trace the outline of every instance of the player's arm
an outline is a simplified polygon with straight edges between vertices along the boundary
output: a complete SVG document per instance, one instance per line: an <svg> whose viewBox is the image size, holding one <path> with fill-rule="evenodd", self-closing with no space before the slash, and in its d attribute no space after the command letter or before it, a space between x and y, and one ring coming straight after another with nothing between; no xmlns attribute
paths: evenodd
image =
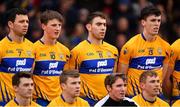
<svg viewBox="0 0 180 107"><path fill-rule="evenodd" d="M63 57L66 57L66 64L64 66L64 70L68 70L69 68L69 64L70 52L68 48L65 52L65 56Z"/></svg>
<svg viewBox="0 0 180 107"><path fill-rule="evenodd" d="M167 63L163 62L166 64L163 64L163 71L162 69L163 73L163 84L162 85L164 94L169 97L171 96L172 90L172 84L171 77L173 70L174 72L174 67L176 56L175 54L174 56L174 51L172 48L170 55L169 63Z"/></svg>
<svg viewBox="0 0 180 107"><path fill-rule="evenodd" d="M71 69L78 69L78 53L74 48L72 51L71 49L69 61L67 62L68 64L68 68Z"/></svg>
<svg viewBox="0 0 180 107"><path fill-rule="evenodd" d="M130 58L132 54L132 49L128 46L126 45L128 44L124 45L122 49L121 50L118 64L118 72L127 74L129 68L129 64Z"/></svg>
<svg viewBox="0 0 180 107"><path fill-rule="evenodd" d="M127 73L129 66L128 64L118 63L118 72L122 73L127 74Z"/></svg>
<svg viewBox="0 0 180 107"><path fill-rule="evenodd" d="M3 53L3 48L1 42L0 44L0 64L1 64Z"/></svg>
<svg viewBox="0 0 180 107"><path fill-rule="evenodd" d="M115 59L115 63L113 72L117 72L117 68L118 67L117 63L118 65L119 55L117 47L114 54Z"/></svg>

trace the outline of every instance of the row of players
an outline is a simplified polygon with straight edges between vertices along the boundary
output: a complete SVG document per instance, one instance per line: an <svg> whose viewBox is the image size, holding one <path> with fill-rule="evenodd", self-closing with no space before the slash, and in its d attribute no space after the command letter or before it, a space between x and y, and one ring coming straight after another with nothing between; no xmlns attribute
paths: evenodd
<svg viewBox="0 0 180 107"><path fill-rule="evenodd" d="M179 39L174 43L171 48L169 44L159 37L158 33L161 21L161 13L155 6L149 6L142 9L140 19L143 29L142 33L135 36L128 41L123 47L120 53L120 57L119 57L117 48L103 41L107 27L106 24L106 16L100 12L93 12L88 18L85 26L88 31L88 39L83 41L70 51L63 45L57 41L64 21L62 15L56 11L48 10L42 13L40 17L41 24L44 34L42 38L33 44L23 37L27 33L29 22L27 12L21 9L12 9L8 12L7 23L9 29L9 33L0 43L0 56L1 60L0 69L0 105L5 105L9 100L14 98L15 95L11 83L11 79L14 74L15 73L23 71L32 72L35 85L34 98L38 104L44 106L48 105L50 101L60 95L61 89L59 86L59 76L63 70L70 69L78 69L81 76L82 82L81 97L87 101L92 106L106 95L107 92L103 83L105 78L107 75L116 71L121 72L126 74L128 78L127 91L127 96L132 97L140 93L141 91L138 80L143 71L148 70L153 70L159 75L163 90L163 95L161 89L161 98L164 95L171 96L173 92L173 98L175 100L179 98L178 71L180 71L179 52L178 43L179 45ZM171 80L170 78L173 71L173 90L172 92Z"/></svg>
<svg viewBox="0 0 180 107"><path fill-rule="evenodd" d="M148 106L169 107L169 104L159 98L158 97L159 92L160 88L160 79L158 75L155 71L144 71L140 76L139 80L141 89L142 89L142 93L138 95L137 95L131 99L125 96L127 89L127 79L125 75L125 74L116 73L112 73L112 74L106 76L104 83L105 87L108 92L108 94L102 99L94 105L94 107L111 106L132 106L130 107ZM64 71L60 76L59 78L60 82L60 86L62 90L61 94L50 102L47 107L62 106L67 106L90 107L90 106L87 101L86 101L79 97L80 95L80 86L81 82L80 75L77 70L67 70L69 71ZM31 73L25 72L21 71L23 72L17 72L12 78L12 82L13 88L15 92L15 98L9 101L5 106L6 107L19 106L33 106L40 107L40 105L36 104L32 99L33 92L34 88L34 84ZM180 99L171 106L176 107L180 103Z"/></svg>

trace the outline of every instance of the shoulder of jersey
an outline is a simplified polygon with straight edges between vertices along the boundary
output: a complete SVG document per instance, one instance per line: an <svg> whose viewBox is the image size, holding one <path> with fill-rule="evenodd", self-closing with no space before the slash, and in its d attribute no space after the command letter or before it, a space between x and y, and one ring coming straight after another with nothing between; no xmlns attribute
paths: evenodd
<svg viewBox="0 0 180 107"><path fill-rule="evenodd" d="M1 43L7 42L8 38L7 40L7 37L4 37L0 42Z"/></svg>
<svg viewBox="0 0 180 107"><path fill-rule="evenodd" d="M142 40L141 34L138 34L134 36L128 40L125 44L125 46L130 45L138 44L137 43L137 41Z"/></svg>
<svg viewBox="0 0 180 107"><path fill-rule="evenodd" d="M178 39L173 43L172 44L172 45L176 45L180 44L180 39Z"/></svg>
<svg viewBox="0 0 180 107"><path fill-rule="evenodd" d="M25 42L32 45L34 44L29 40L25 38Z"/></svg>
<svg viewBox="0 0 180 107"><path fill-rule="evenodd" d="M108 47L109 48L113 50L118 50L116 47L104 41L103 40L103 45Z"/></svg>
<svg viewBox="0 0 180 107"><path fill-rule="evenodd" d="M63 44L59 42L57 42L57 44L58 46L63 48L64 49L69 51L69 49Z"/></svg>
<svg viewBox="0 0 180 107"><path fill-rule="evenodd" d="M85 40L81 42L72 49L73 50L79 49L77 50L82 49L88 48L87 47L88 43L89 44L87 40Z"/></svg>
<svg viewBox="0 0 180 107"><path fill-rule="evenodd" d="M170 44L159 36L157 36L159 41L162 43L162 46L170 46Z"/></svg>

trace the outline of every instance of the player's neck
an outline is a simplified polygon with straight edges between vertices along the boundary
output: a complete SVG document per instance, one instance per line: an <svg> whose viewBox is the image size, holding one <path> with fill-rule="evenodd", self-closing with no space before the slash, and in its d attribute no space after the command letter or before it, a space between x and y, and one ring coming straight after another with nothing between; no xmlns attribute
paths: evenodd
<svg viewBox="0 0 180 107"><path fill-rule="evenodd" d="M44 35L41 39L42 42L47 45L55 45L57 41L56 39L48 38L48 37Z"/></svg>
<svg viewBox="0 0 180 107"><path fill-rule="evenodd" d="M88 37L88 41L92 43L90 44L101 45L102 44L102 40L97 39L92 36L89 35Z"/></svg>
<svg viewBox="0 0 180 107"><path fill-rule="evenodd" d="M19 36L14 33L15 32L10 32L8 36L11 40L18 43L22 43L24 40L24 36Z"/></svg>
<svg viewBox="0 0 180 107"><path fill-rule="evenodd" d="M156 36L148 33L147 31L143 31L143 35L146 40L146 41L150 41L151 42L155 40L156 38Z"/></svg>
<svg viewBox="0 0 180 107"><path fill-rule="evenodd" d="M71 104L74 103L76 100L77 99L71 96L67 93L66 92L62 92L61 96L63 97L63 100L66 100L64 101Z"/></svg>
<svg viewBox="0 0 180 107"><path fill-rule="evenodd" d="M20 106L29 106L31 102L31 98L24 98L18 95L17 94L15 99Z"/></svg>
<svg viewBox="0 0 180 107"><path fill-rule="evenodd" d="M142 93L142 97L147 101L150 102L154 102L156 100L156 96L152 96L146 92L143 91Z"/></svg>

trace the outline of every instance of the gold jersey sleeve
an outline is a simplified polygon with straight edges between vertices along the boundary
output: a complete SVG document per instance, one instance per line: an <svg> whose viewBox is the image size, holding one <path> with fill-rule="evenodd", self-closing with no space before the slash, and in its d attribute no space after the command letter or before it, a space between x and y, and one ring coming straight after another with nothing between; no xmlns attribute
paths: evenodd
<svg viewBox="0 0 180 107"><path fill-rule="evenodd" d="M153 70L157 72L161 79L162 81L162 68L164 64L168 64L169 63L170 51L170 46L167 42L162 39L157 35L155 41L150 42L145 40L145 39L142 34L138 34L129 40L123 47L120 53L119 63L126 64L129 66L127 74L128 76L127 95L131 97L132 97L140 93L141 91L139 87L139 78L142 72L146 70Z"/></svg>
<svg viewBox="0 0 180 107"><path fill-rule="evenodd" d="M180 47L179 49L180 43L180 39L176 40L171 46L171 55L170 59L169 66L170 67L175 70L173 72L172 74L173 80L172 98L172 100L175 100L180 99L180 90L179 92L180 84Z"/></svg>
<svg viewBox="0 0 180 107"><path fill-rule="evenodd" d="M83 41L73 49L71 51L71 56L69 61L69 65L70 69L77 69L79 70L82 82L81 87L81 95L95 100L99 100L104 97L107 93L107 92L104 85L104 80L107 75L116 71L117 67L118 55L118 49L113 46L105 42L104 42L100 45L96 45L92 44L87 40L85 40Z"/></svg>
<svg viewBox="0 0 180 107"><path fill-rule="evenodd" d="M7 102L13 98L14 96L14 92L13 88L11 84L12 84L12 77L15 73L23 71L30 72L32 71L32 67L34 62L33 45L29 40L25 39L24 40L22 43L17 43L13 41L8 37L5 37L0 43L0 62L1 60L0 69L0 102Z"/></svg>
<svg viewBox="0 0 180 107"><path fill-rule="evenodd" d="M179 107L180 105L180 100L177 100L177 101L173 103L172 107Z"/></svg>
<svg viewBox="0 0 180 107"><path fill-rule="evenodd" d="M137 95L131 99L133 100L141 107L170 107L168 103L164 101L157 97L156 96L156 100L154 102L150 102L144 99L142 95L140 94L138 95Z"/></svg>
<svg viewBox="0 0 180 107"><path fill-rule="evenodd" d="M34 45L35 51L35 65L33 73L33 78L35 85L34 97L37 98L42 98L42 99L50 101L58 96L60 96L59 95L61 91L59 79L59 76L62 72L67 61L68 61L70 54L70 53L69 49L60 43L58 42L54 45L46 45L42 42L41 41L37 41Z"/></svg>
<svg viewBox="0 0 180 107"><path fill-rule="evenodd" d="M78 96L76 100L73 104L72 102L71 104L64 101L62 97L61 99L61 96L60 96L56 98L49 103L48 107L62 106L60 107L64 106L62 107L66 106L71 107L69 106L73 107L71 106L76 107L90 107L87 101L84 100L79 97Z"/></svg>

